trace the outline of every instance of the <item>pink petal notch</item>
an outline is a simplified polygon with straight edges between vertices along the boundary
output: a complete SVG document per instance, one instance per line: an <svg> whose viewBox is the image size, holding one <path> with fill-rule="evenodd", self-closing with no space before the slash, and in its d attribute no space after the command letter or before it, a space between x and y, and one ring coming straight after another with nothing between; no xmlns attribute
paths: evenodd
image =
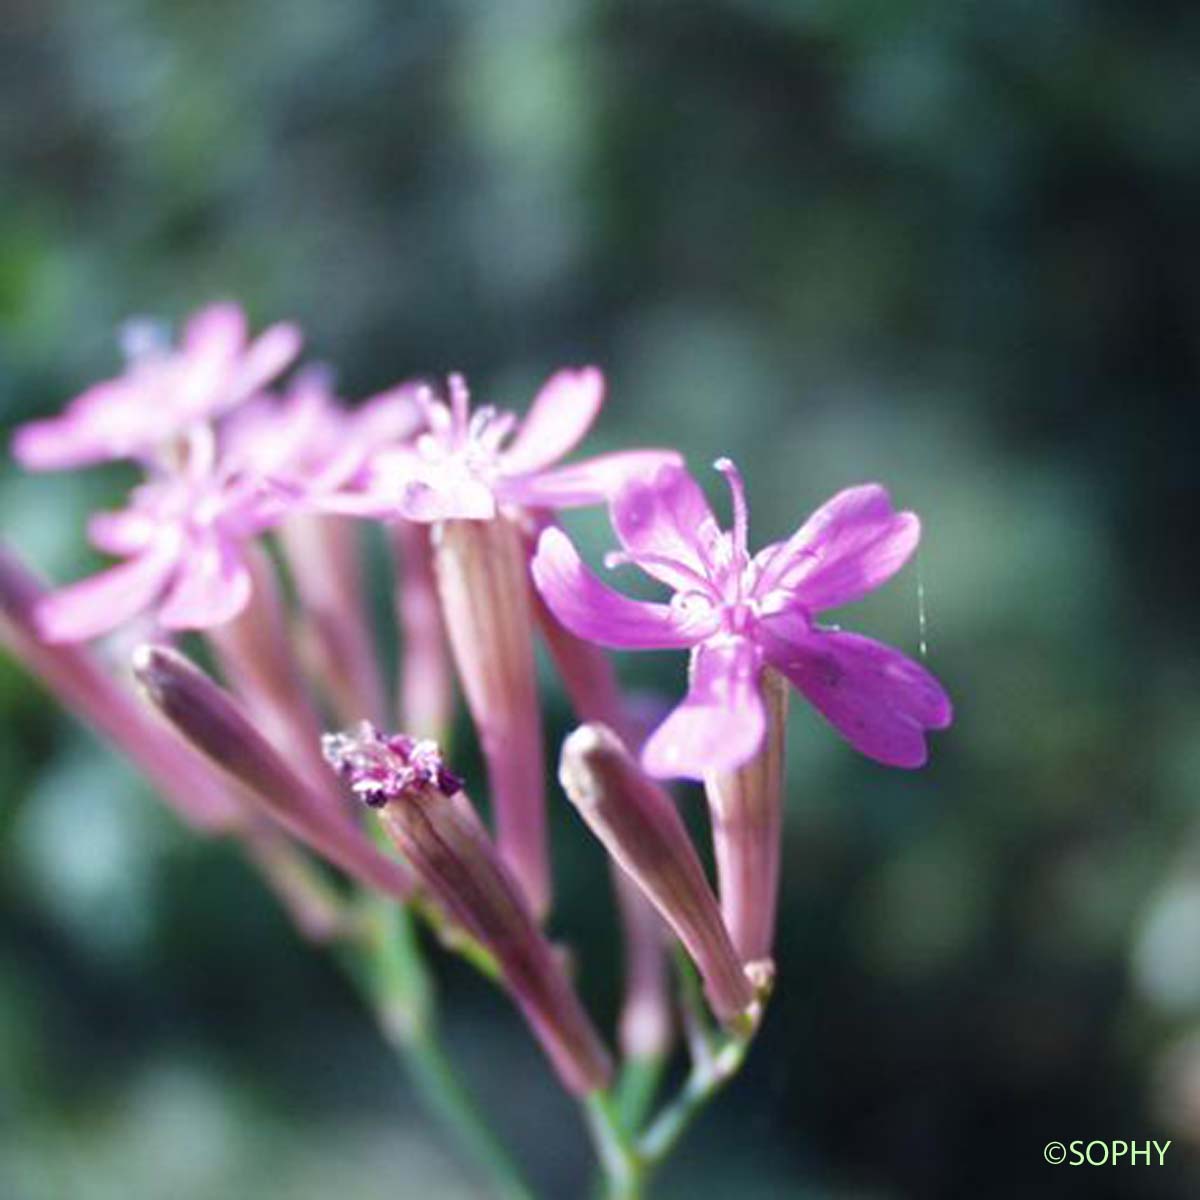
<svg viewBox="0 0 1200 1200"><path fill-rule="evenodd" d="M176 579L159 610L159 620L166 629L191 629L218 626L231 620L243 610L250 599L252 582L240 548L219 535L194 540L183 558Z"/></svg>
<svg viewBox="0 0 1200 1200"><path fill-rule="evenodd" d="M890 580L910 558L920 539L920 522L914 513L894 511L887 491L875 483L843 490L815 512L787 542L765 550L758 556L762 574L757 589L762 595L776 588L789 591L811 611L817 612L855 602Z"/></svg>
<svg viewBox="0 0 1200 1200"><path fill-rule="evenodd" d="M776 642L766 651L771 662L858 751L883 764L903 768L918 768L927 761L926 731L948 728L952 719L952 705L942 686L930 672L898 651L872 639L852 633L818 630L798 642Z"/></svg>

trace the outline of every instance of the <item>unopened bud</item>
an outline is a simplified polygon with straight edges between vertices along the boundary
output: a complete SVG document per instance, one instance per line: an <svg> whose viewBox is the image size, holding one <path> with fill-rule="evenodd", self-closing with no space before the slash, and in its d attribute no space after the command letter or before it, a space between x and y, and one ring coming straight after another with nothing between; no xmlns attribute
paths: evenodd
<svg viewBox="0 0 1200 1200"><path fill-rule="evenodd" d="M412 892L405 868L382 854L350 819L332 795L321 793L290 765L255 728L235 699L180 653L160 646L143 645L134 652L133 671L147 698L191 744L240 785L288 832L364 883L406 900Z"/></svg>
<svg viewBox="0 0 1200 1200"><path fill-rule="evenodd" d="M564 743L559 776L569 798L618 864L634 879L684 945L702 975L710 1004L721 1021L735 1021L755 1003L755 992L730 941L696 851L671 798L647 777L615 735L603 725L580 726Z"/></svg>

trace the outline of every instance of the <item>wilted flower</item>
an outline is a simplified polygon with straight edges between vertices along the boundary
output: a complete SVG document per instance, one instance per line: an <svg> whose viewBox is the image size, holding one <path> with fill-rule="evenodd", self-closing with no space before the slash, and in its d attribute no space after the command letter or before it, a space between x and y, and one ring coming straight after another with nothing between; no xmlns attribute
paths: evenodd
<svg viewBox="0 0 1200 1200"><path fill-rule="evenodd" d="M612 1074L608 1055L565 975L562 963L540 930L523 892L507 870L457 778L444 767L436 743L397 735L385 736L367 722L353 731L326 736L323 747L328 763L357 795L378 811L381 823L433 899L494 957L503 980L560 1074L565 1086L579 1095L606 1087Z"/></svg>
<svg viewBox="0 0 1200 1200"><path fill-rule="evenodd" d="M651 478L629 482L614 498L610 515L624 551L609 557L610 564L631 562L676 592L670 604L630 600L604 585L585 567L566 535L552 527L543 532L532 568L536 584L549 607L569 629L600 644L620 648L691 648L689 693L645 743L642 760L652 775L703 779L707 772L731 770L750 759L762 745L766 722L759 679L766 664L781 672L858 750L888 765L915 767L926 761L925 731L949 725L952 709L944 690L929 672L893 649L865 637L815 624L815 614L855 601L889 580L911 555L920 537L916 515L893 510L886 490L872 484L844 490L817 511L790 539L770 545L751 558L747 546L748 515L742 480L732 462L724 458L716 464L731 483L735 523L732 532L721 531L699 486L683 468L668 463Z"/></svg>
<svg viewBox="0 0 1200 1200"><path fill-rule="evenodd" d="M445 767L438 745L434 740L414 738L404 734L385 735L365 720L354 732L326 733L322 738L322 752L325 759L348 784L355 795L370 807L380 807L408 790L434 787L449 797L462 790L462 781Z"/></svg>

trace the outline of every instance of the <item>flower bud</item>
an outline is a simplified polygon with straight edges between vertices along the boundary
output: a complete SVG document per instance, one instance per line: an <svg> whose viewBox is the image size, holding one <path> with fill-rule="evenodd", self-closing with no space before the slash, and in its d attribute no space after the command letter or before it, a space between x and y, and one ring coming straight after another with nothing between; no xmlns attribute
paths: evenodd
<svg viewBox="0 0 1200 1200"><path fill-rule="evenodd" d="M499 851L540 918L549 908L551 885L548 857L544 785L544 757L525 557L518 531L505 517L484 521L451 519L434 528L434 561L447 633L486 763Z"/></svg>
<svg viewBox="0 0 1200 1200"><path fill-rule="evenodd" d="M344 811L337 797L320 791L290 765L254 727L236 700L181 654L159 646L143 645L134 653L133 670L149 702L171 722L193 746L250 793L279 825L362 883L405 900L411 895L411 883L403 866L381 854Z"/></svg>
<svg viewBox="0 0 1200 1200"><path fill-rule="evenodd" d="M704 781L709 802L722 915L738 954L746 964L771 958L773 945L782 843L782 795L788 686L785 679L769 667L762 672L761 682L768 724L760 751L744 765L727 773L710 773Z"/></svg>
<svg viewBox="0 0 1200 1200"><path fill-rule="evenodd" d="M714 1012L724 1023L736 1020L755 1004L755 993L729 939L699 859L670 796L647 778L614 733L600 724L580 726L563 744L559 778L569 798L618 864L638 883L686 948L704 980L706 992Z"/></svg>
<svg viewBox="0 0 1200 1200"><path fill-rule="evenodd" d="M456 777L445 769L435 743L399 735L385 736L365 722L353 732L325 735L325 757L355 793L378 812L382 825L435 901L494 957L504 981L570 1092L582 1095L607 1086L612 1072L608 1056L569 982L559 958L538 928L523 891L510 875Z"/></svg>

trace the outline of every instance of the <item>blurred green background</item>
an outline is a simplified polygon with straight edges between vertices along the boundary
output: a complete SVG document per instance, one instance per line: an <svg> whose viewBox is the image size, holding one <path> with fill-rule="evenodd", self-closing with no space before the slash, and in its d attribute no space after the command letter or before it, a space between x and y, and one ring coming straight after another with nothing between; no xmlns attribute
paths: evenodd
<svg viewBox="0 0 1200 1200"><path fill-rule="evenodd" d="M481 396L517 407L557 364L597 361L612 385L595 446L674 442L711 485L710 460L728 453L746 470L757 543L781 536L838 487L878 479L925 521L917 563L846 621L918 654L922 584L928 662L955 695L959 717L921 774L892 773L861 760L797 703L792 718L779 993L746 1072L706 1117L661 1180L664 1197L1185 1197L1197 1194L1190 1140L1200 1136L1200 694L1196 602L1200 557L1197 426L1200 262L1200 10L1193 4L765 0L683 3L524 0L498 5L350 0L4 0L0 14L0 433L116 369L114 326L133 313L180 314L216 296L244 299L259 322L293 316L354 396L416 373L465 369ZM480 1195L478 1181L426 1118L332 965L302 945L230 846L191 839L131 774L0 656L0 1197L4 1200L317 1200ZM585 1138L514 1017L461 969L440 966L452 1049L549 1197L583 1196ZM0 531L44 572L63 581L89 568L82 517L129 482L123 470L29 479L0 464ZM611 1017L616 949L599 853L558 802L560 932L579 946L588 998ZM1052 1168L1041 1160L1047 1140L1173 1138L1166 1168ZM672 695L683 685L681 657L639 655L620 662L630 684ZM575 522L595 554L606 544L603 519Z"/></svg>

